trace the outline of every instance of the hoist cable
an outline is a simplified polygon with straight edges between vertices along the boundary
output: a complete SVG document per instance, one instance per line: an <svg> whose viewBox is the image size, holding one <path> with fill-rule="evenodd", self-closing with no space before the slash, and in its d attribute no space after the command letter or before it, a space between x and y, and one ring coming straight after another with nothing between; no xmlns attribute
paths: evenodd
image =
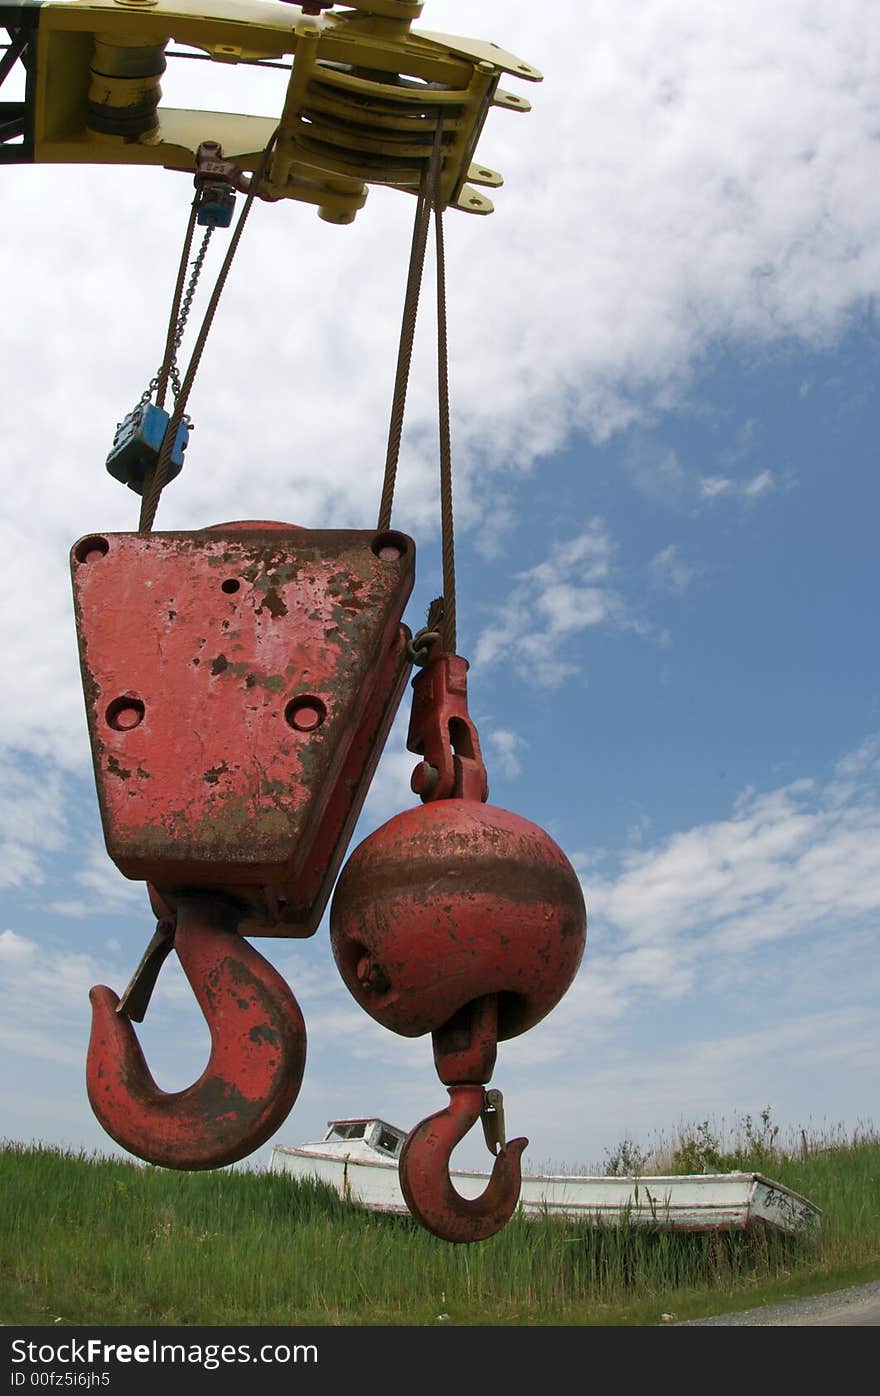
<svg viewBox="0 0 880 1396"><path fill-rule="evenodd" d="M430 164L421 174L414 224L401 327L382 490L377 527L381 533L390 527L401 442L407 391L432 202L431 189L434 169L440 162L441 121L438 117Z"/></svg>
<svg viewBox="0 0 880 1396"><path fill-rule="evenodd" d="M184 416L186 405L218 304L250 210L261 183L278 136L277 128L265 148L258 168L252 176L243 208L238 219L206 310L202 325L194 345L189 365L179 390L158 458L142 500L138 532L149 533L152 529L160 496L166 480L172 453L179 428Z"/></svg>
<svg viewBox="0 0 880 1396"><path fill-rule="evenodd" d="M445 256L439 169L435 173L433 195L436 257L437 311L438 408L440 455L440 494L443 594L444 600L442 626L444 651L456 653L456 593L454 547L453 490L448 375L448 346L446 300Z"/></svg>
<svg viewBox="0 0 880 1396"><path fill-rule="evenodd" d="M437 318L437 354L441 532L443 596L432 603L429 613L428 629L420 633L423 639L441 638L444 651L454 653L456 646L456 596L454 542L453 490L449 402L445 256L442 216L442 114L438 114L430 163L422 175L414 224L412 244L402 320L378 528L382 532L390 527L402 432L404 412L428 233L432 210L435 224ZM412 655L427 654L426 649L417 647Z"/></svg>

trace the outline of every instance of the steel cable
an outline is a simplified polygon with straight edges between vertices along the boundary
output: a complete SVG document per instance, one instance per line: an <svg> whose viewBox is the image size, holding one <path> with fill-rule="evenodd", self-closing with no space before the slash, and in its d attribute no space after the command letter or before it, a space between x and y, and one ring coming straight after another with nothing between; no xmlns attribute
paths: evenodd
<svg viewBox="0 0 880 1396"><path fill-rule="evenodd" d="M403 427L406 400L431 208L430 185L430 173L426 167L421 174L414 224L400 335L382 490L377 525L378 531L383 532L390 528ZM439 127L434 146L438 143Z"/></svg>
<svg viewBox="0 0 880 1396"><path fill-rule="evenodd" d="M442 115L438 114L430 163L421 178L416 212L402 319L378 527L381 532L390 527L402 436L403 422L429 225L433 209L435 227L437 306L437 342L441 533L443 584L444 596L432 603L427 630L421 634L435 636L434 627L442 628L442 648L448 652L456 652L456 599L452 467L449 399L445 256L442 216Z"/></svg>
<svg viewBox="0 0 880 1396"><path fill-rule="evenodd" d="M456 653L456 591L454 545L453 489L448 374L448 346L446 300L445 258L439 171L436 171L433 194L435 231L437 296L438 402L440 457L440 492L443 598L442 630L444 651Z"/></svg>

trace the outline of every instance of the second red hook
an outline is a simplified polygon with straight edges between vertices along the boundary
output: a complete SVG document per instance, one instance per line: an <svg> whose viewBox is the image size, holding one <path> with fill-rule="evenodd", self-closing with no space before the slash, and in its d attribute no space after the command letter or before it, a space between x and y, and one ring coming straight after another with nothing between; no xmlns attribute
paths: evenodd
<svg viewBox="0 0 880 1396"><path fill-rule="evenodd" d="M518 1206L521 1186L521 1155L528 1143L527 1138L517 1138L502 1145L496 1156L489 1182L483 1193L477 1198L465 1198L454 1188L449 1171L450 1155L468 1131L479 1119L485 1108L486 1092L482 1084L457 1084L448 1087L450 1102L446 1108L430 1116L413 1129L404 1144L399 1163L400 1185L409 1210L424 1227L438 1237L454 1243L469 1243L487 1239L503 1228Z"/></svg>
<svg viewBox="0 0 880 1396"><path fill-rule="evenodd" d="M200 1170L224 1166L245 1157L265 1142L289 1114L300 1089L306 1058L306 1032L302 1013L285 979L236 931L239 910L229 899L207 894L178 899L174 947L211 1032L211 1050L207 1068L191 1087L169 1094L156 1085L128 1016L118 1011L120 1000L111 988L97 985L90 993L93 1015L87 1062L87 1088L92 1109L108 1134L125 1149L148 1162L175 1169Z"/></svg>

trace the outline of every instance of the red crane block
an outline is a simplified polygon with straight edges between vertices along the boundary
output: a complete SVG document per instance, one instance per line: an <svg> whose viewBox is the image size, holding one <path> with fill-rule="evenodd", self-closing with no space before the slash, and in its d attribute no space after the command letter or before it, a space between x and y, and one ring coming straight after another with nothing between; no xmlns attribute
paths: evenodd
<svg viewBox="0 0 880 1396"><path fill-rule="evenodd" d="M246 910L238 928L245 934L308 936L316 931L411 669L406 651L410 633L400 620L414 581L414 541L400 533L302 529L286 524L247 521L195 532L125 533L87 536L73 546L71 560L77 632L95 775L107 850L125 877L151 882L173 906L174 896L202 887L240 897Z"/></svg>

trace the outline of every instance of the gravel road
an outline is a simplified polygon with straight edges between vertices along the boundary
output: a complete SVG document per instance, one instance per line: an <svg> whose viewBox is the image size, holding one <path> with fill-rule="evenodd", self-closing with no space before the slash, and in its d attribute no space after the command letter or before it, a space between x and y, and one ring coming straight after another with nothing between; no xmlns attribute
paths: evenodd
<svg viewBox="0 0 880 1396"><path fill-rule="evenodd" d="M680 1323L673 1326L880 1326L880 1280L818 1296L793 1300L780 1305L770 1306Z"/></svg>

